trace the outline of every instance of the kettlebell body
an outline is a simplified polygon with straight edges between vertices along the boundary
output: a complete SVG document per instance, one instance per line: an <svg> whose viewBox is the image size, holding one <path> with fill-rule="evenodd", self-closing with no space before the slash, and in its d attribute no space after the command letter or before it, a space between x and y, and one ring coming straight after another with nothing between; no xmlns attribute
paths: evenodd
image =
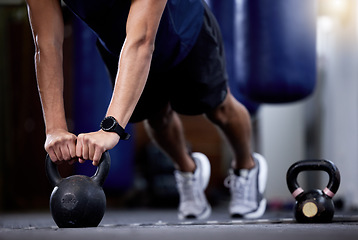
<svg viewBox="0 0 358 240"><path fill-rule="evenodd" d="M50 198L50 209L54 220L60 228L79 227L96 227L103 218L106 206L106 198L103 189L99 186L93 183L90 177L84 176L76 175L63 179L54 189Z"/></svg>
<svg viewBox="0 0 358 240"><path fill-rule="evenodd" d="M59 174L57 167L47 155L46 161L46 171L51 184L54 186L50 199L50 209L52 216L58 227L63 228L93 227L97 227L101 221L104 215L106 207L106 197L102 187L109 170L110 164L110 160L109 153L103 153L101 161L95 174L91 177L79 175L70 176L62 179Z"/></svg>
<svg viewBox="0 0 358 240"><path fill-rule="evenodd" d="M333 200L325 194L324 194L322 190L314 189L315 190L310 190L302 194L298 197L296 202L294 211L296 220L299 222L312 223L320 223L331 222L333 218L335 209Z"/></svg>
<svg viewBox="0 0 358 240"><path fill-rule="evenodd" d="M297 200L294 209L294 214L297 222L304 223L324 223L331 222L334 216L335 207L332 199L339 187L340 183L340 173L337 167L331 161L325 160L305 160L294 163L288 170L286 178L288 187L293 196ZM311 171L313 170L321 170L327 172L329 176L329 182L327 186L324 190L316 189L304 191L297 182L297 177L300 172L305 171Z"/></svg>

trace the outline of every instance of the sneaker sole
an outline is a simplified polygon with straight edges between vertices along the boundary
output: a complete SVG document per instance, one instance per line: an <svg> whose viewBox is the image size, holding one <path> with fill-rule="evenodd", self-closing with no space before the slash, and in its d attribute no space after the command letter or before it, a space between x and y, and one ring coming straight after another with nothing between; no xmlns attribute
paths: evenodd
<svg viewBox="0 0 358 240"><path fill-rule="evenodd" d="M266 210L267 201L266 199L262 199L257 210L255 212L249 213L243 216L244 219L256 219L262 217Z"/></svg>
<svg viewBox="0 0 358 240"><path fill-rule="evenodd" d="M178 213L178 219L181 220L193 219L200 220L208 218L211 214L211 209L210 205L208 205L204 212L196 216L197 215L190 215L192 214L186 215L184 215L180 213Z"/></svg>

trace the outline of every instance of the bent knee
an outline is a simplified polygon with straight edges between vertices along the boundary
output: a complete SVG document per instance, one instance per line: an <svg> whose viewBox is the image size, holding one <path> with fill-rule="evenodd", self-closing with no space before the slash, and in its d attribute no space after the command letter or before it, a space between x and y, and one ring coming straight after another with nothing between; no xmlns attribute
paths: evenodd
<svg viewBox="0 0 358 240"><path fill-rule="evenodd" d="M220 126L221 125L225 124L227 118L226 114L227 110L227 106L226 105L222 103L212 111L207 113L206 112L206 117L212 122L215 124Z"/></svg>
<svg viewBox="0 0 358 240"><path fill-rule="evenodd" d="M147 120L148 125L153 129L155 130L159 130L164 129L169 125L173 118L174 112L170 106L169 104L159 112L152 117L148 119Z"/></svg>
<svg viewBox="0 0 358 240"><path fill-rule="evenodd" d="M247 112L246 108L233 97L233 95L229 94L228 95L223 102L212 111L207 113L206 114L207 118L215 124L219 126L225 125L225 124L229 122L232 117L244 112L246 113Z"/></svg>

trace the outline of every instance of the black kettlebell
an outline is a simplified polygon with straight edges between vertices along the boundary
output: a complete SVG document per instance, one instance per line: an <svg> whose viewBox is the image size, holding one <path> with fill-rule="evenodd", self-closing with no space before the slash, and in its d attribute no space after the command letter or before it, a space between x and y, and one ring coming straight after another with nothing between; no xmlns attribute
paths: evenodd
<svg viewBox="0 0 358 240"><path fill-rule="evenodd" d="M339 187L340 183L340 172L333 162L326 160L304 160L295 163L288 169L286 179L288 188L292 195L296 200L295 208L294 211L297 222L304 223L324 223L331 222L333 218L335 209L334 203L332 199ZM327 172L329 176L329 182L327 186L324 190L316 189L305 191L301 188L297 182L297 177L300 172L305 171L314 171L317 170L321 170Z"/></svg>
<svg viewBox="0 0 358 240"><path fill-rule="evenodd" d="M59 228L97 227L104 216L106 205L106 197L104 192L102 186L108 174L110 167L110 156L108 152L103 152L100 163L95 174L91 177L80 175L73 175L63 179L60 175L56 164L51 161L51 160L48 154L46 158L46 172L51 185L54 187L50 199L50 208L52 216Z"/></svg>

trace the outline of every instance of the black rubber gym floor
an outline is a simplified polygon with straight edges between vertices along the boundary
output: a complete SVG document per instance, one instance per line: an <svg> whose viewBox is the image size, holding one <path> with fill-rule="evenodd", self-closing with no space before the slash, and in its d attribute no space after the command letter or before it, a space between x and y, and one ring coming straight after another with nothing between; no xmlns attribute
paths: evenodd
<svg viewBox="0 0 358 240"><path fill-rule="evenodd" d="M183 240L220 239L224 240L235 239L269 239L288 239L292 240L305 239L319 239L326 240L330 239L351 240L358 240L358 216L353 213L336 213L332 223L324 224L299 224L294 221L292 212L267 212L261 219L255 220L247 220L233 219L229 217L226 208L214 208L210 219L193 221L181 221L177 220L175 209L125 209L121 210L107 209L106 213L99 227L93 228L65 229L59 229L55 224L49 212L20 213L4 214L0 217L0 239L49 239L53 240L60 239L132 239L150 239L156 240L167 239L174 240L178 239Z"/></svg>

